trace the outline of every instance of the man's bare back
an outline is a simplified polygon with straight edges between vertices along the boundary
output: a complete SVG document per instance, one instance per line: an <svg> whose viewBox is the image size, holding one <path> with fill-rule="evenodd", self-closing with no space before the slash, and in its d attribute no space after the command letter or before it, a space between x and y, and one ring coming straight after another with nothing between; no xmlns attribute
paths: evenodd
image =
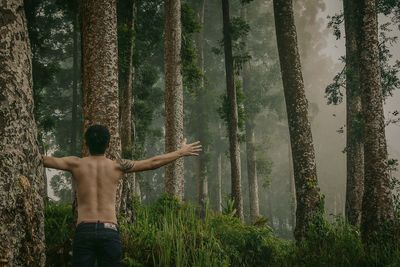
<svg viewBox="0 0 400 267"><path fill-rule="evenodd" d="M115 202L117 189L119 181L123 174L123 171L120 164L107 158L104 156L90 156L81 159L77 158L76 162L71 170L76 187L78 208L78 216L77 223L84 222L94 222L96 221L109 222L117 224L117 220L115 210Z"/></svg>

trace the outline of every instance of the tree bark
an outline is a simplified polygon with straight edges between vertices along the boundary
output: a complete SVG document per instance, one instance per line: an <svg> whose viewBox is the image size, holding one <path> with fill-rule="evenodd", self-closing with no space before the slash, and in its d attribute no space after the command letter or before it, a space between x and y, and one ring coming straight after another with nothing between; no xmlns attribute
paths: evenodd
<svg viewBox="0 0 400 267"><path fill-rule="evenodd" d="M199 9L197 13L201 27L200 31L196 36L196 43L198 54L198 65L200 70L202 74L198 91L199 91L197 95L198 97L196 105L197 107L197 114L198 118L197 125L197 138L203 146L203 152L198 156L197 163L198 164L197 175L198 202L202 210L202 217L205 213L206 204L208 197L208 190L207 163L208 153L206 136L207 126L207 111L205 110L206 104L205 95L206 93L204 83L204 19L204 15L206 0L200 0L198 6L199 4Z"/></svg>
<svg viewBox="0 0 400 267"><path fill-rule="evenodd" d="M250 218L253 223L260 215L259 207L258 184L256 158L255 134L254 129L254 120L253 116L247 112L245 131L246 137L247 173L248 177L249 191L250 215ZM243 78L242 76L243 84L243 88L244 94L248 93L248 74L249 76L248 64L243 65Z"/></svg>
<svg viewBox="0 0 400 267"><path fill-rule="evenodd" d="M84 132L90 125L97 124L105 125L109 129L111 136L109 147L106 152L107 157L114 159L121 151L121 143L119 133L119 122L118 75L117 31L116 0L107 1L105 0L86 0L82 2L82 32L83 52L83 95L84 105L83 109L84 117ZM121 194L121 183L117 192L116 208L118 214ZM88 156L88 149L84 145L82 155Z"/></svg>
<svg viewBox="0 0 400 267"><path fill-rule="evenodd" d="M217 210L218 212L222 212L222 156L221 152L218 152L217 165L217 197L216 201L217 205Z"/></svg>
<svg viewBox="0 0 400 267"><path fill-rule="evenodd" d="M228 124L229 144L231 168L231 173L232 187L231 192L236 211L236 216L243 220L243 205L241 189L241 175L240 152L240 148L238 140L238 113L236 93L233 65L232 44L229 8L229 0L222 0L223 22L223 34L225 61L226 81L228 101L229 105Z"/></svg>
<svg viewBox="0 0 400 267"><path fill-rule="evenodd" d="M77 133L79 128L78 113L77 111L78 107L78 87L80 76L79 50L79 20L79 11L74 15L73 28L73 69L72 104L71 127L70 154L73 155L78 156L77 147ZM78 7L77 10L78 11Z"/></svg>
<svg viewBox="0 0 400 267"><path fill-rule="evenodd" d="M379 54L378 43L378 24L376 0L365 0L360 2L360 18L361 28L359 40L360 54L360 79L362 91L362 101L364 120L364 191L362 208L361 229L363 241L368 244L370 239L373 239L386 223L391 223L394 219L394 214L388 169L387 157L387 148L385 136L385 130L382 92L380 82Z"/></svg>
<svg viewBox="0 0 400 267"><path fill-rule="evenodd" d="M246 141L247 163L247 170L249 187L250 209L250 217L252 222L256 221L256 219L260 216L259 207L258 184L257 169L256 162L255 143L255 139L254 126L252 122L246 122Z"/></svg>
<svg viewBox="0 0 400 267"><path fill-rule="evenodd" d="M255 138L254 127L255 129L254 120L255 114L251 113L250 109L245 105L246 120L245 127L246 150L247 162L247 172L249 188L250 219L254 223L260 215L259 208L258 181L257 175L256 156ZM250 62L245 62L243 66L242 73L242 82L243 92L245 97L249 97L250 81ZM247 18L247 10L242 6L241 12L241 16L245 21ZM245 39L244 42L248 42Z"/></svg>
<svg viewBox="0 0 400 267"><path fill-rule="evenodd" d="M72 106L71 123L71 127L70 154L73 155L78 156L77 139L77 133L81 128L78 122L79 121L77 109L78 109L78 87L80 76L80 72L81 66L82 61L79 61L80 41L80 29L79 8L79 4L77 0L75 2L76 13L73 22L73 69ZM73 217L77 219L77 202L74 179L72 179L71 185L72 189L71 191L73 203Z"/></svg>
<svg viewBox="0 0 400 267"><path fill-rule="evenodd" d="M128 1L119 1L119 24L118 28L122 30L118 33L123 37L119 44L120 59L119 66L119 89L121 94L120 101L120 128L122 152L123 158L133 158L133 139L132 139L134 131L132 113L133 96L132 92L133 88L133 81L134 69L133 65L134 37L134 20L135 4L134 0ZM133 221L134 210L133 203L133 198L135 194L135 174L131 173L124 176L123 180L121 202L121 213L124 214L128 221Z"/></svg>
<svg viewBox="0 0 400 267"><path fill-rule="evenodd" d="M296 218L296 225L294 234L297 241L303 240L307 232L315 217L322 214L323 210L319 187L318 186L315 159L315 155L310 124L308 117L308 104L305 93L300 61L297 44L297 35L294 21L292 1L282 0L273 0L274 7L275 25L283 85L286 104L292 153L293 161L297 203Z"/></svg>
<svg viewBox="0 0 400 267"><path fill-rule="evenodd" d="M290 223L292 227L292 229L295 229L296 219L296 192L293 171L292 155L290 141L289 139L288 148L289 170L289 180L290 200Z"/></svg>
<svg viewBox="0 0 400 267"><path fill-rule="evenodd" d="M165 0L165 27L164 40L165 62L165 148L166 153L177 150L180 146L183 139L183 89L181 69L181 5L180 0ZM166 166L165 171L165 189L168 194L175 196L180 199L183 199L184 191L184 174L183 157Z"/></svg>
<svg viewBox="0 0 400 267"><path fill-rule="evenodd" d="M37 127L35 123L32 84L32 70L31 53L23 0L11 0L0 2L0 85L0 201L0 266L45 266L44 213L44 205L42 195L44 188L44 171L37 141Z"/></svg>
<svg viewBox="0 0 400 267"><path fill-rule="evenodd" d="M361 221L361 215L364 175L364 154L362 137L361 133L362 129L360 121L362 114L361 96L359 74L359 49L357 43L357 36L359 29L357 1L344 0L344 6L346 53L346 143L347 169L346 203L345 206L345 212L347 220L350 224L358 226Z"/></svg>

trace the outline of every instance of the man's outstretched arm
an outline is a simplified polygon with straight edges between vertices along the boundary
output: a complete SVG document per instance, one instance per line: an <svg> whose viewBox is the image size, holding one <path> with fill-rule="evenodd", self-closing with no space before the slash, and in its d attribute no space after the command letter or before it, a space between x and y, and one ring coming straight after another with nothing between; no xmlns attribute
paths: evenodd
<svg viewBox="0 0 400 267"><path fill-rule="evenodd" d="M187 156L197 156L202 151L201 146L199 141L190 144L186 144L186 139L181 143L181 148L173 152L168 153L161 155L156 156L148 159L135 161L127 160L121 160L120 166L124 172L137 172L156 169L174 161L182 157Z"/></svg>
<svg viewBox="0 0 400 267"><path fill-rule="evenodd" d="M48 168L50 168L67 171L71 171L73 167L78 163L76 162L80 159L77 157L73 156L58 158L55 157L43 156L43 165Z"/></svg>

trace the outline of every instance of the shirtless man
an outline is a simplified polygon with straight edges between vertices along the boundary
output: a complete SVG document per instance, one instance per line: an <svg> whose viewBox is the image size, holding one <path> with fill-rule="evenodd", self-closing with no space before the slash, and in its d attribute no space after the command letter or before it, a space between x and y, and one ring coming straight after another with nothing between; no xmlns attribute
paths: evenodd
<svg viewBox="0 0 400 267"><path fill-rule="evenodd" d="M72 156L60 158L43 156L43 162L45 167L72 172L76 187L78 206L78 215L77 226L73 244L73 266L94 266L96 258L99 266L120 266L122 255L122 248L117 223L115 208L116 193L119 182L124 173L137 172L156 169L184 156L197 156L201 149L200 141L186 145L186 140L182 143L181 148L176 151L147 159L135 161L123 159L111 160L105 157L105 152L109 144L110 134L107 128L101 125L93 125L88 128L85 134L85 139L90 155L82 158Z"/></svg>

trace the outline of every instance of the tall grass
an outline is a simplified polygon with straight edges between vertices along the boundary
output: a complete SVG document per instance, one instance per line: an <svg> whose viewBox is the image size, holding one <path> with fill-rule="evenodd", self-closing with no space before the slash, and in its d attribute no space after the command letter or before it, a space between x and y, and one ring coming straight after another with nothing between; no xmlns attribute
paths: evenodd
<svg viewBox="0 0 400 267"><path fill-rule="evenodd" d="M135 211L136 217L133 223L126 223L123 218L119 218L124 251L124 262L126 266L182 267L186 266L205 267L217 267L231 266L235 267L292 266L400 266L400 254L398 233L388 233L373 246L367 251L362 244L359 230L339 218L335 222L330 223L322 217L314 223L311 230L304 241L298 243L278 238L268 226L256 226L244 224L234 217L228 208L226 214L217 214L207 209L204 217L200 215L195 205L182 203L173 198L164 196L152 205L144 206L136 203ZM69 266L71 258L71 240L72 232L70 226L72 219L70 206L51 203L46 207L46 238L48 266Z"/></svg>

